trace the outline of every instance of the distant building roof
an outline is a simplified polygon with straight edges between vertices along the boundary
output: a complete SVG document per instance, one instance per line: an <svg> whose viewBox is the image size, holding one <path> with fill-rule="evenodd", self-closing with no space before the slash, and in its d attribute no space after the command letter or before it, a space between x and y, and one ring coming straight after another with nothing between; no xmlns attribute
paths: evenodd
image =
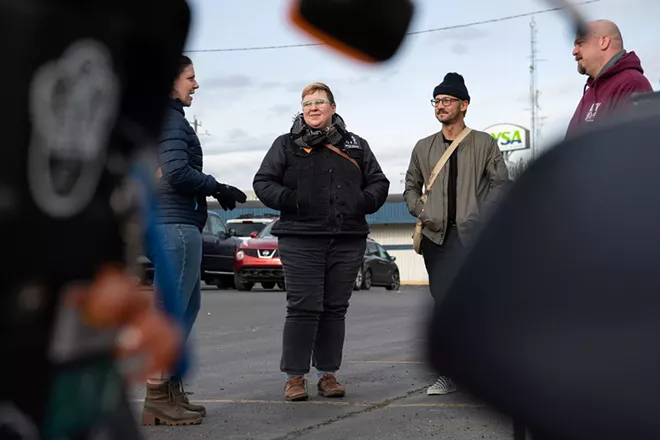
<svg viewBox="0 0 660 440"><path fill-rule="evenodd" d="M410 214L401 194L391 194L380 210L373 214L367 216L368 223L373 225L392 224L412 224L416 222L416 218ZM278 215L278 212L266 207L260 201L249 200L244 204L239 205L234 211L224 211L215 200L208 200L208 209L220 215L224 221L246 216L257 217Z"/></svg>

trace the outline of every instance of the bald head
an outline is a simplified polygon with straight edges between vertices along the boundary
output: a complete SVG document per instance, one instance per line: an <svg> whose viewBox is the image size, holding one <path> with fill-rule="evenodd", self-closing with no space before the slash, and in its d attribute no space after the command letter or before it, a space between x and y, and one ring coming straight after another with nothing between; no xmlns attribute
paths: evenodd
<svg viewBox="0 0 660 440"><path fill-rule="evenodd" d="M617 25L613 21L601 19L603 20L595 20L587 23L591 35L601 38L609 38L612 49L617 52L623 49L623 41L621 33Z"/></svg>
<svg viewBox="0 0 660 440"><path fill-rule="evenodd" d="M578 64L578 71L582 74L595 77L613 56L620 52L624 49L623 40L621 33L617 25L611 20L594 20L587 23L588 35L577 35L575 40L573 54Z"/></svg>

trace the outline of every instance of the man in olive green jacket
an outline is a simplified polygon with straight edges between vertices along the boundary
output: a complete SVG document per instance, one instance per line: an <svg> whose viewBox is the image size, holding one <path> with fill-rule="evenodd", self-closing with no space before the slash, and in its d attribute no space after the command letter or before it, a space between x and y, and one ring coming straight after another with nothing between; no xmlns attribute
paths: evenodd
<svg viewBox="0 0 660 440"><path fill-rule="evenodd" d="M472 129L458 146L437 176L424 202L420 200L427 182L436 164L446 150L465 128L464 120L470 99L463 77L456 73L448 73L441 84L434 88L432 102L436 117L442 125L441 131L418 141L412 152L409 168L406 174L404 198L410 212L423 223L421 249L429 277L429 286L436 305L440 304L455 274L460 267L467 247L477 234L485 216L501 198L509 183L509 173L496 141L490 134ZM447 394L457 389L449 378L441 377L427 391L429 395Z"/></svg>

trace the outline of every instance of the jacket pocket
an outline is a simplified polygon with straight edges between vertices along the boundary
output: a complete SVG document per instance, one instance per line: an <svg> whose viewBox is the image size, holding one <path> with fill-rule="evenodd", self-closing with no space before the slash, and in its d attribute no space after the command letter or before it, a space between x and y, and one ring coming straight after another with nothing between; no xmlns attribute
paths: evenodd
<svg viewBox="0 0 660 440"><path fill-rule="evenodd" d="M314 169L311 155L305 157L297 156L296 159L297 179L296 198L297 212L301 220L312 216L312 212L314 180Z"/></svg>
<svg viewBox="0 0 660 440"><path fill-rule="evenodd" d="M438 232L443 229L444 211L443 200L439 200L430 192L428 198L423 205L423 214L420 215L420 219L422 220L424 227L434 232Z"/></svg>
<svg viewBox="0 0 660 440"><path fill-rule="evenodd" d="M342 182L337 189L338 200L341 214L346 217L351 218L355 218L364 217L366 214L366 201L365 196L361 188L356 185L345 182Z"/></svg>
<svg viewBox="0 0 660 440"><path fill-rule="evenodd" d="M310 195L308 191L301 190L303 191L296 191L296 207L295 211L299 216L303 218L308 217L311 213L311 204Z"/></svg>
<svg viewBox="0 0 660 440"><path fill-rule="evenodd" d="M298 210L297 190L287 189L282 202L281 212L287 214L296 214Z"/></svg>

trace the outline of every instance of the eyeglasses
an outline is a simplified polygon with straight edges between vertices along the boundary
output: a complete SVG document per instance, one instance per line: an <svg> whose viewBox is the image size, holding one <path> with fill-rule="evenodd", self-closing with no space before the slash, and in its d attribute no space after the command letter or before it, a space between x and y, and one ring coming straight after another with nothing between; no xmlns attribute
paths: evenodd
<svg viewBox="0 0 660 440"><path fill-rule="evenodd" d="M330 100L324 99L318 99L314 100L307 100L302 102L302 106L304 107L308 107L314 104L318 106L325 104L331 104Z"/></svg>
<svg viewBox="0 0 660 440"><path fill-rule="evenodd" d="M444 107L448 106L454 102L462 100L455 98L444 97L446 98L438 99L433 99L430 101L433 107L437 107L438 103L442 103Z"/></svg>

